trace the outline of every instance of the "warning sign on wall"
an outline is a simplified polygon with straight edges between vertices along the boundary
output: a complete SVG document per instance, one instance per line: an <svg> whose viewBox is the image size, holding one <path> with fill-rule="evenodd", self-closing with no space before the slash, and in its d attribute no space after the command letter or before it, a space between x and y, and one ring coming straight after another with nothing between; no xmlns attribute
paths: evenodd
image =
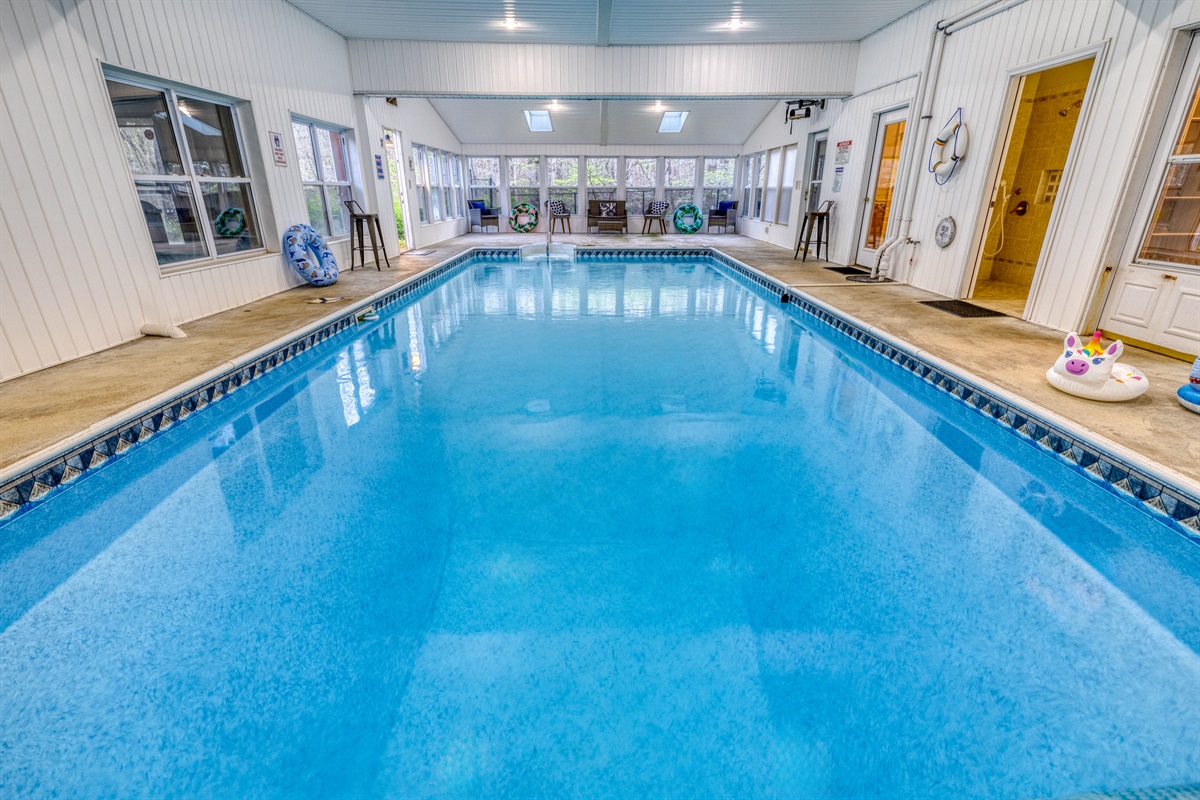
<svg viewBox="0 0 1200 800"><path fill-rule="evenodd" d="M847 164L849 161L852 140L837 142L834 163L837 164Z"/></svg>
<svg viewBox="0 0 1200 800"><path fill-rule="evenodd" d="M841 192L843 175L845 167L835 167L834 176L832 186L832 192Z"/></svg>

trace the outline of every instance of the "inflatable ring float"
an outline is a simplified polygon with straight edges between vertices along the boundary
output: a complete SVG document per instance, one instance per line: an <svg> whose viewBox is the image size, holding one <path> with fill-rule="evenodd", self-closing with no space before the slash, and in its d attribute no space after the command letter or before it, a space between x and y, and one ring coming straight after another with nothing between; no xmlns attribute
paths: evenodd
<svg viewBox="0 0 1200 800"><path fill-rule="evenodd" d="M1183 407L1196 413L1200 413L1200 358L1197 358L1191 369L1188 383L1183 385L1177 392L1177 399Z"/></svg>
<svg viewBox="0 0 1200 800"><path fill-rule="evenodd" d="M1071 332L1064 341L1064 352L1046 374L1047 381L1057 389L1083 398L1107 402L1116 402L1134 399L1147 391L1149 382L1141 371L1134 367L1116 361L1123 351L1123 345L1119 340L1105 348L1101 345L1099 332L1093 335L1091 342L1085 345L1077 333Z"/></svg>
<svg viewBox="0 0 1200 800"><path fill-rule="evenodd" d="M324 237L309 225L300 224L288 228L284 233L282 239L284 254L289 263L299 276L312 285L322 287L331 285L337 281L339 272L337 263Z"/></svg>
<svg viewBox="0 0 1200 800"><path fill-rule="evenodd" d="M678 207L674 213L673 218L673 223L676 230L681 233L688 234L692 234L698 232L704 223L704 219L699 209L693 204L687 203ZM690 216L692 221L688 222L683 221Z"/></svg>
<svg viewBox="0 0 1200 800"><path fill-rule="evenodd" d="M246 230L246 219L243 209L236 207L229 207L220 213L214 221L214 229L217 234L226 238L238 236Z"/></svg>
<svg viewBox="0 0 1200 800"><path fill-rule="evenodd" d="M536 207L528 203L521 203L514 207L509 214L509 223L511 228L518 232L524 233L533 231L539 223L539 213ZM518 220L523 214L527 217L526 222L522 223Z"/></svg>
<svg viewBox="0 0 1200 800"><path fill-rule="evenodd" d="M927 170L934 174L937 185L943 185L948 181L967 152L969 144L969 133L962 119L962 109L959 108L937 135L931 148Z"/></svg>

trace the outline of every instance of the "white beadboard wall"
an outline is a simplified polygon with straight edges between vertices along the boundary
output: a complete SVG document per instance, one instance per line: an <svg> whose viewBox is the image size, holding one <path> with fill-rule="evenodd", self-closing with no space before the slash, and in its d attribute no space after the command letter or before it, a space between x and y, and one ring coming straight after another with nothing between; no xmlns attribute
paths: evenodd
<svg viewBox="0 0 1200 800"><path fill-rule="evenodd" d="M380 214L380 221L389 255L395 256L399 247L395 227L395 213L391 198L390 178L380 181L376 176L373 157L377 154L383 156L386 164L386 153L381 143L385 128L400 132L402 149L401 166L404 176L409 223L406 227L406 247L411 248L426 247L467 232L469 225L467 218L426 224L417 223L417 202L414 177L410 169L413 143L457 154L463 154L463 146L430 103L425 98L398 98L395 107L381 97L360 97L355 100L360 106L366 143L359 149L365 159L363 166L367 189L366 204L369 210Z"/></svg>
<svg viewBox="0 0 1200 800"><path fill-rule="evenodd" d="M379 40L350 40L349 45L355 91L368 94L434 96L649 97L783 97L802 92L809 96L844 96L852 91L859 43L597 47L573 45L497 44Z"/></svg>
<svg viewBox="0 0 1200 800"><path fill-rule="evenodd" d="M0 0L0 96L6 112L0 120L4 146L0 170L0 215L8 241L21 243L4 254L0 278L0 381L136 338L143 322L182 323L257 299L299 283L278 253L281 230L307 217L290 131L291 113L349 127L355 123L346 40L282 1L242 3L234 0L175 0L165 3L125 0ZM273 253L160 277L128 168L124 161L101 72L103 63L250 101L252 114L241 118L247 148L265 176L258 186L264 241ZM267 131L283 132L288 150L288 168L272 165Z"/></svg>
<svg viewBox="0 0 1200 800"><path fill-rule="evenodd" d="M1167 49L1179 29L1200 24L1200 1L1160 2L1153 0L1029 0L955 33L948 37L928 131L913 155L924 165L932 133L960 106L971 132L971 153L953 179L941 188L924 171L918 176L911 234L922 242L909 279L916 286L951 297L961 296L973 265L973 245L984 196L990 188L989 169L996 152L1011 72L1037 68L1041 61L1104 45L1090 101L1095 110L1083 117L1076 134L1074 162L1059 194L1057 221L1048 234L1040 286L1036 286L1028 319L1061 330L1081 325L1091 300L1134 164L1148 131L1146 121ZM916 79L889 83L922 70L931 32L936 22L970 6L966 2L944 0L928 4L861 42L854 91L864 93L831 103L791 136L769 116L742 149L749 153L793 141L806 144L808 132L828 127L830 144L848 139L854 142L841 193L832 195L833 157L827 158L824 197L838 201L830 250L832 261L852 263L856 249L861 196L867 171L872 114L916 96ZM936 221L949 214L957 218L959 235L951 246L941 251L931 241ZM768 237L757 223L744 226L745 233L784 245L776 226ZM916 110L908 123L910 136L917 132Z"/></svg>

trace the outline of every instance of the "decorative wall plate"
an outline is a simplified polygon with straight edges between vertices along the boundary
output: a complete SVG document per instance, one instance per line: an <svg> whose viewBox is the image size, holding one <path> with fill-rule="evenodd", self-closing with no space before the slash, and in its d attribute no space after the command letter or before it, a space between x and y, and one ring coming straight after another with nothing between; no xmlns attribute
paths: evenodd
<svg viewBox="0 0 1200 800"><path fill-rule="evenodd" d="M945 248L954 240L956 233L956 223L953 217L948 216L938 221L935 231L935 243L941 248Z"/></svg>

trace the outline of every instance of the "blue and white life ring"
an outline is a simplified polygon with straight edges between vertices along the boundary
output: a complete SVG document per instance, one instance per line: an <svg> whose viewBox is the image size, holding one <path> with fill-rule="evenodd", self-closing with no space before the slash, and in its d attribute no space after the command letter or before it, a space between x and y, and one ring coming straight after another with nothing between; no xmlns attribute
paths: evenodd
<svg viewBox="0 0 1200 800"><path fill-rule="evenodd" d="M959 108L938 133L931 148L927 168L933 174L937 185L943 185L951 178L959 163L966 155L969 144L969 133L962 119L962 109Z"/></svg>
<svg viewBox="0 0 1200 800"><path fill-rule="evenodd" d="M323 236L309 225L300 224L291 227L285 231L282 238L284 254L292 268L305 280L313 285L321 287L332 285L337 281L339 271L335 258Z"/></svg>

